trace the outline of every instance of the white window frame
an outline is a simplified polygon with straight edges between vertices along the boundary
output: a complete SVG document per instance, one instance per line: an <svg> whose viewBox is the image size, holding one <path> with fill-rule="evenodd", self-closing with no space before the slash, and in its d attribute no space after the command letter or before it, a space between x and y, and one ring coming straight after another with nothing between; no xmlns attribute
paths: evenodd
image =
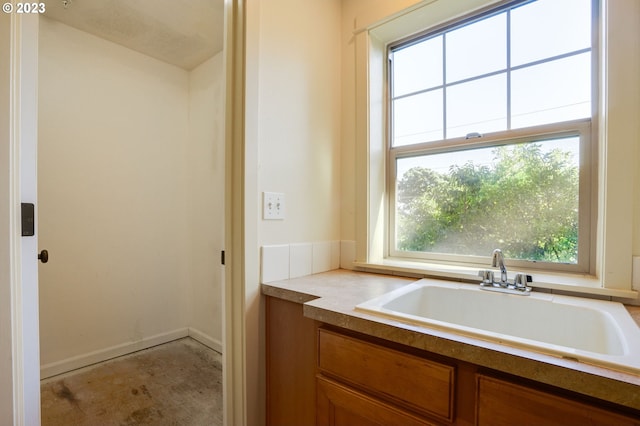
<svg viewBox="0 0 640 426"><path fill-rule="evenodd" d="M591 202L592 192L595 188L591 181L592 172L596 165L591 162L591 151L594 147L590 144L592 128L590 119L536 126L534 134L527 128L485 135L470 142L464 138L451 139L438 143L428 143L389 148L387 181L389 209L389 222L386 234L386 249L385 253L387 258L401 258L411 260L426 260L455 263L473 264L486 267L490 260L491 252L484 256L468 256L429 252L414 252L395 249L396 209L395 201L396 195L396 160L416 155L422 155L441 152L450 152L455 149L468 149L498 146L502 144L512 145L521 142L532 142L577 135L580 139L580 173L579 192L580 203L579 218L578 263L571 264L509 259L506 266L529 270L532 274L536 270L564 271L591 274L596 272L591 268L595 254L590 251L592 229L591 218L595 213Z"/></svg>
<svg viewBox="0 0 640 426"><path fill-rule="evenodd" d="M637 76L640 72L640 56L634 43L640 36L640 26L635 21L639 6L632 0L601 0L599 13L600 41L598 47L599 65L597 134L598 142L598 173L593 178L598 189L594 202L598 218L593 227L595 235L594 261L588 273L565 274L543 271L534 273L534 285L541 288L559 289L627 298L637 298L637 293L632 287L633 219L634 208L635 158L629 151L635 152L640 128L636 118L640 113L637 97L640 87ZM386 106L386 71L387 48L390 43L461 17L495 7L505 2L494 0L466 0L462 2L427 0L355 33L356 99L356 186L359 190L356 202L356 268L409 274L471 280L476 280L477 265L462 266L440 263L415 262L390 258L385 242L388 223L387 181ZM624 32L610 31L617 26L626 28Z"/></svg>
<svg viewBox="0 0 640 426"><path fill-rule="evenodd" d="M591 218L596 216L595 204L590 203L592 196L596 194L596 182L591 180L591 176L597 169L597 155L592 155L592 140L597 143L597 138L592 138L591 133L597 130L596 120L598 92L597 82L598 40L592 39L591 57L593 81L592 86L592 103L591 117L571 122L563 122L540 125L530 128L516 128L484 135L469 140L464 137L450 138L422 143L392 146L391 141L393 132L392 113L390 105L387 110L388 135L387 178L387 185L389 209L388 224L386 232L385 252L386 258L402 258L406 259L486 265L490 260L490 252L483 256L456 255L431 252L410 252L396 249L396 174L395 165L398 158L464 149L497 146L503 144L513 144L522 141L544 140L573 134L580 138L579 226L578 257L576 264L569 264L511 259L507 259L507 266L532 270L549 270L595 274L594 262L595 252L590 250L592 243L592 233ZM391 51L422 40L437 36L500 14L526 4L528 0L509 0L488 9L487 13L473 13L468 17L448 23L443 27L437 26L420 34L387 45L387 55L391 59ZM391 76L392 71L390 59L386 75ZM509 75L513 70L510 64L504 72ZM592 22L597 33L597 19ZM443 124L443 133L447 131L445 122ZM598 0L591 0L593 5L597 5ZM548 62L549 57L537 62ZM511 123L511 117L507 116L507 122ZM389 76L385 81L391 85ZM446 82L444 86L449 86L452 82ZM387 101L392 104L391 95ZM472 79L482 78L475 75Z"/></svg>

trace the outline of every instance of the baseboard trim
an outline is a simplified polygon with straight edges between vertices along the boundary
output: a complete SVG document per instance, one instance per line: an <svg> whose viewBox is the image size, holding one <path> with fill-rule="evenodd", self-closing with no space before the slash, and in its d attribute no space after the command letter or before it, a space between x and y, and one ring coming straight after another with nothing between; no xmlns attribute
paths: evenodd
<svg viewBox="0 0 640 426"><path fill-rule="evenodd" d="M193 328L189 328L189 336L206 346L219 353L222 353L222 341L215 339L203 332L197 329Z"/></svg>
<svg viewBox="0 0 640 426"><path fill-rule="evenodd" d="M189 328L182 328L176 330L151 336L138 341L125 343L85 354L80 355L44 365L40 368L41 379L48 378L100 362L141 350L182 338L192 335ZM207 336L203 333L199 333L204 338ZM200 341L201 340L195 337L193 338ZM202 342L204 344L209 346L209 344ZM214 350L218 350L213 347Z"/></svg>

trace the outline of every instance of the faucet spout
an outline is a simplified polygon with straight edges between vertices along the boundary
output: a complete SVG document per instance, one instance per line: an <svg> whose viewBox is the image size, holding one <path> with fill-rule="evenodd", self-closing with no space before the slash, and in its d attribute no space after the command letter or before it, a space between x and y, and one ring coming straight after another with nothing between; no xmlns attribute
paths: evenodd
<svg viewBox="0 0 640 426"><path fill-rule="evenodd" d="M495 249L492 254L492 267L499 267L501 274L500 281L494 280L494 270L480 270L477 276L481 277L480 288L484 290L522 295L529 295L532 290L533 289L526 284L533 282L532 278L530 275L523 273L517 273L512 283L508 282L507 272L502 251L499 249Z"/></svg>
<svg viewBox="0 0 640 426"><path fill-rule="evenodd" d="M504 257L502 251L499 249L495 249L492 254L492 267L499 267L501 272L501 279L502 284L507 282L507 271L504 262Z"/></svg>

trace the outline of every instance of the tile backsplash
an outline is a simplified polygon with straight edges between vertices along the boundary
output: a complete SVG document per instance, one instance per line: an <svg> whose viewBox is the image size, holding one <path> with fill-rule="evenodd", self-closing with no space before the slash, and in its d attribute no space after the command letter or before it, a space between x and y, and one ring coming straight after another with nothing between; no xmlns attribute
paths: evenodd
<svg viewBox="0 0 640 426"><path fill-rule="evenodd" d="M329 241L310 242L274 245L264 245L261 249L261 282L265 283L304 276L341 268L346 269L352 269L352 263L355 257L355 241L347 241L333 240Z"/></svg>
<svg viewBox="0 0 640 426"><path fill-rule="evenodd" d="M294 278L309 275L313 273L313 243L299 243L297 244L290 244L288 271L289 271L288 278Z"/></svg>
<svg viewBox="0 0 640 426"><path fill-rule="evenodd" d="M261 282L269 282L288 279L290 274L290 245L271 245L267 246L263 246L261 252Z"/></svg>

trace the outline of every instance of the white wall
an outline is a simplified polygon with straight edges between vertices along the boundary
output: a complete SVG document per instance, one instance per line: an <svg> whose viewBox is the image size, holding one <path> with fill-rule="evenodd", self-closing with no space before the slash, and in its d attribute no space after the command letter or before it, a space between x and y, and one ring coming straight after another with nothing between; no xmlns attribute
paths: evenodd
<svg viewBox="0 0 640 426"><path fill-rule="evenodd" d="M625 192L617 196L629 200L625 205L630 211L613 212L615 219L622 222L619 234L632 237L632 252L634 256L640 256L640 166L640 119L640 53L640 2L633 0L608 0L607 8L609 32L608 51L608 95L607 104L608 124L607 135L611 144L615 147L619 161L614 161L614 169L622 168L633 173L622 173L626 176L632 176L632 183L625 185L614 182L612 186L618 186ZM608 148L610 156L613 148ZM632 193L627 193L630 187Z"/></svg>
<svg viewBox="0 0 640 426"><path fill-rule="evenodd" d="M257 236L247 238L247 250L255 253L261 245L340 240L340 126L341 118L340 95L341 86L340 63L340 0L272 0L268 2L247 1L246 40L247 44L246 119L247 197L253 197L255 204L249 203L247 230L257 229ZM257 257L251 254L245 255L246 267L256 273L248 274L245 286L246 310L246 358L247 424L264 424L264 332ZM262 221L260 196L263 191L283 192L286 198L286 218L281 221Z"/></svg>
<svg viewBox="0 0 640 426"><path fill-rule="evenodd" d="M259 42L259 131L259 162L258 179L259 191L284 192L286 199L286 218L282 221L260 221L260 244L271 244L338 240L340 235L340 127L341 117L340 94L340 1L313 1L277 0L261 6Z"/></svg>
<svg viewBox="0 0 640 426"><path fill-rule="evenodd" d="M419 3L419 0L343 0L342 7L341 42L342 104L342 144L341 148L342 162L341 209L341 240L356 240L356 197L364 191L356 188L356 117L355 42L354 31L365 28L414 4Z"/></svg>
<svg viewBox="0 0 640 426"><path fill-rule="evenodd" d="M222 298L223 268L220 261L220 253L223 249L224 235L224 128L224 97L223 54L219 53L190 72L189 85L189 97L188 186L189 258L189 280L191 284L191 291L189 303L189 325L192 331L203 333L209 344L220 351L222 343Z"/></svg>
<svg viewBox="0 0 640 426"><path fill-rule="evenodd" d="M190 288L188 271L191 267L187 208L188 196L189 74L182 70L44 18L41 22L39 116L39 181L40 247L50 250L50 263L40 266L41 334L41 363L45 365L185 329L189 322L188 308Z"/></svg>

